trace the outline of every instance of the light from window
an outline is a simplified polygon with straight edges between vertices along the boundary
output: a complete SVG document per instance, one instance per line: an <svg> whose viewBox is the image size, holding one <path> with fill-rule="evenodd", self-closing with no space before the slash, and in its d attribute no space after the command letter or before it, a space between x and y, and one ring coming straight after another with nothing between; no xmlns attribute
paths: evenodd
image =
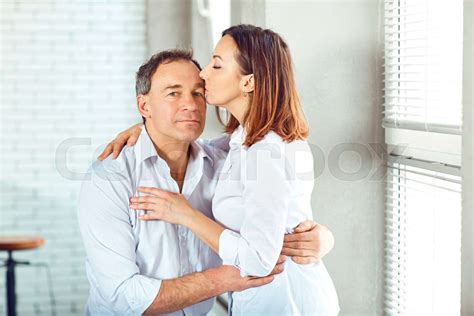
<svg viewBox="0 0 474 316"><path fill-rule="evenodd" d="M384 127L397 127L421 130L460 134L462 122L462 53L463 31L463 0L446 1L442 0L394 0L385 2L384 18L385 52L385 82Z"/></svg>
<svg viewBox="0 0 474 316"><path fill-rule="evenodd" d="M437 172L392 161L388 166L387 189L385 261L385 312L390 315L459 315L460 308L461 226L461 180L459 176L441 172Z"/></svg>

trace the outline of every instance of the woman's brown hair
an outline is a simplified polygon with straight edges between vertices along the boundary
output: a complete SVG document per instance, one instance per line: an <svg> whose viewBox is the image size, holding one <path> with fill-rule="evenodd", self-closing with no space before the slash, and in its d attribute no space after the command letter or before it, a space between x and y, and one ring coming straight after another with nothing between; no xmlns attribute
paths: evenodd
<svg viewBox="0 0 474 316"><path fill-rule="evenodd" d="M236 59L243 75L254 74L254 91L248 95L249 99L249 108L245 115L243 124L246 129L246 138L244 142L244 146L251 146L260 140L270 131L274 131L287 142L300 139L306 139L308 135L308 127L297 95L289 49L284 40L276 32L251 25L237 25L229 28L223 32L222 36L228 35L232 37L238 48ZM225 126L225 132L232 133L240 124L235 117L231 115ZM222 121L217 110L219 121Z"/></svg>

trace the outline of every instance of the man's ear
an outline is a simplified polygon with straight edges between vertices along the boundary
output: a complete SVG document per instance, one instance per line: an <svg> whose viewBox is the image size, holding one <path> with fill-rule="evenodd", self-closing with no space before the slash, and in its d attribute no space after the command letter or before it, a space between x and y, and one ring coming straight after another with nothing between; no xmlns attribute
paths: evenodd
<svg viewBox="0 0 474 316"><path fill-rule="evenodd" d="M148 106L148 96L146 95L138 95L136 98L137 102L137 106L138 110L142 116L146 118L150 117L151 113Z"/></svg>
<svg viewBox="0 0 474 316"><path fill-rule="evenodd" d="M245 93L250 93L254 91L254 75L252 74L248 74L250 75L246 75L242 76L241 83L240 81L241 91Z"/></svg>

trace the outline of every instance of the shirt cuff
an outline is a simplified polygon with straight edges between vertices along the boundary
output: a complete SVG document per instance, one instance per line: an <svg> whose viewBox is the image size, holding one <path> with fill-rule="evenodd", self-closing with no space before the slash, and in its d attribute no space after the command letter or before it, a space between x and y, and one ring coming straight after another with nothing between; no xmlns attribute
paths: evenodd
<svg viewBox="0 0 474 316"><path fill-rule="evenodd" d="M239 234L227 229L225 229L221 234L219 238L219 255L223 261L223 264L239 266L238 257L238 247L240 236Z"/></svg>
<svg viewBox="0 0 474 316"><path fill-rule="evenodd" d="M158 294L161 287L162 280L146 277L142 275L137 275L134 277L140 279L134 292L134 297L129 303L134 315L142 315L147 308L153 303Z"/></svg>

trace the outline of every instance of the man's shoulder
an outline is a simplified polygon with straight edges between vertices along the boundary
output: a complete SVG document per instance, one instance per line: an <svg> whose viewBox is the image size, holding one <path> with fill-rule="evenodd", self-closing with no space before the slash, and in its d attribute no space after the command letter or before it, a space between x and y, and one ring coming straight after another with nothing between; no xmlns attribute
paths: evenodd
<svg viewBox="0 0 474 316"><path fill-rule="evenodd" d="M116 159L112 159L111 155L105 159L101 161L97 160L92 163L89 169L89 172L91 176L91 180L97 184L105 181L109 182L119 180L131 180L133 172L135 168L136 162L136 155L133 147L124 147Z"/></svg>

